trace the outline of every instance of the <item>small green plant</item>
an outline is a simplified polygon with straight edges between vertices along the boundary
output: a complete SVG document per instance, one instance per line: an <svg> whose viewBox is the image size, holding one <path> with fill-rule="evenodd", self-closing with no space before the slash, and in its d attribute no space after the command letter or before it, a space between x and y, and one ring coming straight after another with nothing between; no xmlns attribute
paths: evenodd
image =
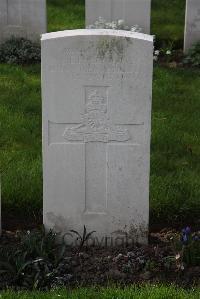
<svg viewBox="0 0 200 299"><path fill-rule="evenodd" d="M8 40L0 46L0 62L2 63L15 64L31 64L40 62L41 58L41 54L40 45L24 38L18 38L12 37L12 38Z"/></svg>
<svg viewBox="0 0 200 299"><path fill-rule="evenodd" d="M157 269L157 265L156 261L152 260L147 260L146 264L145 265L145 270L148 271L152 272L156 270Z"/></svg>
<svg viewBox="0 0 200 299"><path fill-rule="evenodd" d="M185 65L189 65L195 67L200 67L200 41L190 49L184 59L183 62Z"/></svg>
<svg viewBox="0 0 200 299"><path fill-rule="evenodd" d="M22 250L27 252L29 256L34 257L34 256L39 257L48 258L52 259L54 256L53 250L54 251L57 249L58 245L57 246L56 240L57 234L51 230L47 233L45 233L45 230L43 226L41 230L37 230L27 231L28 232L20 234L21 246Z"/></svg>
<svg viewBox="0 0 200 299"><path fill-rule="evenodd" d="M196 233L192 234L190 227L185 227L187 228L183 228L180 236L178 240L176 240L172 239L172 240L173 249L175 253L175 257L177 268L180 270L184 270L186 266L187 267L194 266L199 266L200 264L200 234Z"/></svg>
<svg viewBox="0 0 200 299"><path fill-rule="evenodd" d="M96 232L97 231L92 231L87 233L87 230L85 224L84 227L82 235L78 232L74 230L70 230L70 233L75 234L77 236L77 240L80 241L79 247L79 251L81 250L92 234Z"/></svg>
<svg viewBox="0 0 200 299"><path fill-rule="evenodd" d="M24 272L26 268L31 262L28 258L27 256L27 252L23 252L20 250L15 250L12 248L5 248L2 250L1 248L0 257L0 276L8 277L7 278L6 283L11 284L11 285L18 284L23 280ZM26 285L25 281L24 282Z"/></svg>
<svg viewBox="0 0 200 299"><path fill-rule="evenodd" d="M187 227L182 230L181 242L182 244L182 253L183 261L186 265L191 266L200 266L200 237L199 233L192 234L191 229L188 227Z"/></svg>
<svg viewBox="0 0 200 299"><path fill-rule="evenodd" d="M173 46L174 48L173 42L167 42L169 43L165 43L162 48L158 50L158 49L154 51L154 61L156 61L156 62L161 58L168 63L172 61L174 57L174 53Z"/></svg>
<svg viewBox="0 0 200 299"><path fill-rule="evenodd" d="M0 248L0 281L4 281L4 285L0 287L10 287L14 286L23 287L30 289L49 289L53 286L60 286L66 284L71 277L70 271L71 267L69 262L69 258L66 257L66 248L64 244L58 244L56 241L56 235L52 230L47 233L43 230L34 230L31 232L29 231L19 236L19 242L18 246L13 248L12 246L6 248L4 247Z"/></svg>

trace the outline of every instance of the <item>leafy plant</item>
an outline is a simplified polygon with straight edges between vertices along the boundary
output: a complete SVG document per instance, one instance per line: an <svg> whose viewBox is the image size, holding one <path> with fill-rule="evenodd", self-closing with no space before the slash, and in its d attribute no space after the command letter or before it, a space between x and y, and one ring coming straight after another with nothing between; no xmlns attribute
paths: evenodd
<svg viewBox="0 0 200 299"><path fill-rule="evenodd" d="M147 260L146 264L145 265L145 270L147 271L151 271L152 272L156 270L157 269L157 265L156 261L152 260Z"/></svg>
<svg viewBox="0 0 200 299"><path fill-rule="evenodd" d="M27 257L27 252L22 252L19 250L15 250L7 248L5 249L7 250L1 250L0 255L0 275L7 275L8 279L12 284L19 283L23 278L24 272L26 268L31 262Z"/></svg>
<svg viewBox="0 0 200 299"><path fill-rule="evenodd" d="M183 270L184 270L186 265L187 267L192 266L199 266L200 264L200 237L199 233L196 233L192 234L190 227L187 226L187 227L183 229L180 236L178 240L172 240L172 243L175 254L175 258L177 266L178 269Z"/></svg>
<svg viewBox="0 0 200 299"><path fill-rule="evenodd" d="M200 236L198 233L192 234L191 229L188 227L187 227L182 230L181 240L182 246L182 252L183 262L187 264L185 265L192 266L199 266L200 264Z"/></svg>
<svg viewBox="0 0 200 299"><path fill-rule="evenodd" d="M184 59L183 62L185 65L189 65L195 67L200 67L200 41L190 49Z"/></svg>
<svg viewBox="0 0 200 299"><path fill-rule="evenodd" d="M2 63L15 64L29 64L36 63L40 62L41 56L41 54L40 45L24 38L18 38L12 37L12 38L8 40L0 46L0 62Z"/></svg>
<svg viewBox="0 0 200 299"><path fill-rule="evenodd" d="M5 275L8 279L4 279L6 286L16 286L25 287L31 289L48 289L55 285L55 286L66 284L71 277L70 270L71 269L70 260L66 255L66 246L62 243L57 245L56 239L56 235L53 231L49 231L46 235L44 230L37 230L29 231L24 234L19 235L19 243L17 247L18 249L11 247L0 249L0 277Z"/></svg>
<svg viewBox="0 0 200 299"><path fill-rule="evenodd" d="M173 42L167 42L169 43L164 43L162 49L161 47L158 51L158 49L154 51L154 61L158 61L159 58L161 58L168 63L172 61L174 58L175 51L173 50L174 46Z"/></svg>
<svg viewBox="0 0 200 299"><path fill-rule="evenodd" d="M78 232L74 230L70 230L70 232L76 235L77 235L77 240L81 241L80 242L79 247L79 252L83 247L84 245L93 233L97 232L96 231L92 231L87 233L87 230L85 224L84 227L82 235Z"/></svg>
<svg viewBox="0 0 200 299"><path fill-rule="evenodd" d="M142 30L138 25L128 26L126 25L124 20L120 20L108 22L104 19L101 17L99 17L99 18L95 23L88 26L87 28L90 29L107 29L120 30L124 30L134 32L142 32Z"/></svg>
<svg viewBox="0 0 200 299"><path fill-rule="evenodd" d="M28 255L32 257L37 256L35 257L51 258L51 260L54 256L54 252L58 247L56 240L57 234L51 230L47 233L45 233L45 230L43 226L41 230L36 230L28 231L24 234L23 232L20 236L21 242L21 246L22 250L28 252Z"/></svg>

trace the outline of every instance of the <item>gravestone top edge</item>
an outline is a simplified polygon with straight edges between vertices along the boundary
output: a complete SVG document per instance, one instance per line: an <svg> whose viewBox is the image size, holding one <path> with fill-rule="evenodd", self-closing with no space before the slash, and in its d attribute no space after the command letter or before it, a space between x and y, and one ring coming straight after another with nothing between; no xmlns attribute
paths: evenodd
<svg viewBox="0 0 200 299"><path fill-rule="evenodd" d="M148 41L153 43L154 37L153 35L143 34L144 33L133 32L122 30L102 29L77 29L75 30L67 30L42 34L41 41L56 39L61 38L79 36L108 36L123 37L135 39Z"/></svg>

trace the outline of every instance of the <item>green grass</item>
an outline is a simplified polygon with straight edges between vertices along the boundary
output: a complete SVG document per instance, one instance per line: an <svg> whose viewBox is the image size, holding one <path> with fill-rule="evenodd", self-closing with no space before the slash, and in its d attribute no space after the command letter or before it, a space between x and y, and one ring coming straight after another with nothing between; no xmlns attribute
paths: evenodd
<svg viewBox="0 0 200 299"><path fill-rule="evenodd" d="M200 210L200 72L193 70L173 70L162 68L155 68L154 72L153 91L152 139L151 154L151 183L150 187L151 207L151 220L158 219L164 223L166 221L173 223L184 221L194 221L199 218Z"/></svg>
<svg viewBox="0 0 200 299"><path fill-rule="evenodd" d="M5 299L54 299L58 298L69 299L123 299L158 299L200 299L200 290L192 290L188 291L178 288L172 286L168 287L162 286L145 286L140 288L136 287L132 287L123 289L117 288L98 288L100 289L90 288L86 289L82 288L75 290L71 291L63 290L59 290L46 293L36 292L29 293L27 292L20 292L18 293L10 291L4 292L2 293L0 298Z"/></svg>
<svg viewBox="0 0 200 299"><path fill-rule="evenodd" d="M185 16L185 6L186 0L152 0L152 13L151 32L156 36L156 40L160 46L161 45L166 44L166 46L172 42L173 42L174 46L179 47L183 47L184 30Z"/></svg>
<svg viewBox="0 0 200 299"><path fill-rule="evenodd" d="M0 168L3 172L2 177L2 189L3 205L6 209L19 211L24 208L24 213L29 209L37 208L41 206L42 190L41 152L41 103L40 70L40 66L21 67L6 65L0 65L0 154Z"/></svg>
<svg viewBox="0 0 200 299"><path fill-rule="evenodd" d="M168 69L161 67L156 67L154 72L153 93L151 164L150 199L151 222L156 223L178 222L195 221L199 218L200 210L200 76L199 70ZM6 65L0 65L0 168L3 172L2 179L2 201L4 214L13 210L15 214L20 212L25 215L41 209L42 205L42 171L41 148L41 103L40 80L40 65L25 67ZM185 0L153 0L152 9L152 31L162 39L171 38L175 41L182 39ZM84 0L48 0L49 31L61 30L72 28L84 27Z"/></svg>
<svg viewBox="0 0 200 299"><path fill-rule="evenodd" d="M85 24L84 17L85 19L85 13L84 0L47 0L48 6L48 31L50 32L69 29L80 28L84 28Z"/></svg>

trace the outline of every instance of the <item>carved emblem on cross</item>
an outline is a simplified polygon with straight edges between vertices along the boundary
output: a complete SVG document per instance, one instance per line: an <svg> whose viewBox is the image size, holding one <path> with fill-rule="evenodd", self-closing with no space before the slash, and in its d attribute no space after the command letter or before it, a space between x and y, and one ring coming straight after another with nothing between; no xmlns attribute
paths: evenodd
<svg viewBox="0 0 200 299"><path fill-rule="evenodd" d="M97 142L103 142L116 141L120 142L129 141L130 137L128 130L119 126L114 126L110 121L107 112L107 105L105 97L98 92L97 90L93 90L88 96L85 109L86 111L83 117L82 123L79 125L71 128L67 128L64 133L63 137L69 141Z"/></svg>

